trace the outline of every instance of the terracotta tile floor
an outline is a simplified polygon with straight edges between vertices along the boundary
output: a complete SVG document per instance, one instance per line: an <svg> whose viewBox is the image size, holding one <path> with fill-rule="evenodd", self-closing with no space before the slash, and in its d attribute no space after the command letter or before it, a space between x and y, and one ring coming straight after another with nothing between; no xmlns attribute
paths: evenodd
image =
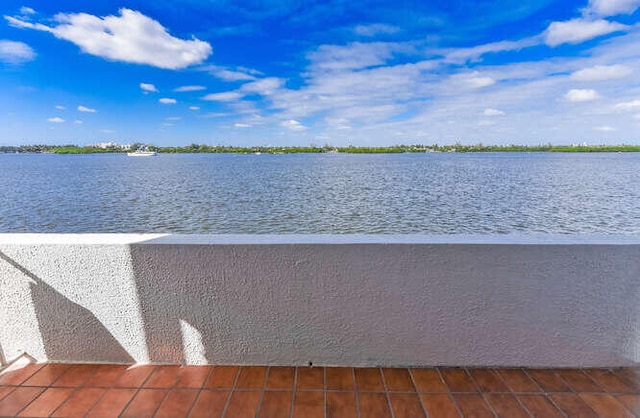
<svg viewBox="0 0 640 418"><path fill-rule="evenodd" d="M146 366L31 364L0 373L0 416L67 417L222 417L395 417L629 417L640 416L640 368L606 369L378 368L187 366Z"/></svg>

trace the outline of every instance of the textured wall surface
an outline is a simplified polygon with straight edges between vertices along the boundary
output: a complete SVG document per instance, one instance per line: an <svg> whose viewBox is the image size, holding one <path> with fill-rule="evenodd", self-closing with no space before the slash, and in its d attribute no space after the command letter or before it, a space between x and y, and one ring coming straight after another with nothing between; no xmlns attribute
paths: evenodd
<svg viewBox="0 0 640 418"><path fill-rule="evenodd" d="M0 344L8 360L24 351L41 361L241 364L398 365L605 366L633 365L640 361L640 239L627 237L551 237L295 236L37 235L0 234Z"/></svg>

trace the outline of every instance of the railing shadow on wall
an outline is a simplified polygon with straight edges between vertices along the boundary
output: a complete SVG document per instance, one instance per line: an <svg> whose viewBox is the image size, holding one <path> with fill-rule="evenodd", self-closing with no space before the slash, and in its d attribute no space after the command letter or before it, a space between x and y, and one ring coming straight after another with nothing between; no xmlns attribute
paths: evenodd
<svg viewBox="0 0 640 418"><path fill-rule="evenodd" d="M314 256L312 247L297 246L298 251L266 251L261 245L190 245L176 257L176 248L161 238L130 244L129 248L145 332L150 361L157 363L303 365L311 363L340 364L340 357L327 356L327 352L349 352L364 363L369 360L360 355L365 347L356 339L336 339L340 329L347 327L353 322L347 310L336 309L323 298L318 298L316 289L323 287L321 274L307 275L309 271L323 271L321 257ZM336 273L331 277L327 277L326 287L331 288L331 283L340 280ZM306 313L298 309L301 305L309 308ZM377 331L371 328L371 335Z"/></svg>
<svg viewBox="0 0 640 418"><path fill-rule="evenodd" d="M92 312L67 298L39 277L0 250L0 259L4 261L22 273L29 281L29 288L32 304L35 314L46 356L49 361L67 361L72 358L74 362L85 362L134 363L133 359L111 333L95 316Z"/></svg>

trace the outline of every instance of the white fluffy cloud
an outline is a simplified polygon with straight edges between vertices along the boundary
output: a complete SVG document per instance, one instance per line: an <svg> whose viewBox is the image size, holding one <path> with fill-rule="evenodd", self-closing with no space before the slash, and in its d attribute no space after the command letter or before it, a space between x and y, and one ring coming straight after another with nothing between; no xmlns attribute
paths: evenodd
<svg viewBox="0 0 640 418"><path fill-rule="evenodd" d="M408 46L397 43L386 43L382 42L364 43L357 42L346 45L321 45L307 56L312 63L311 68L316 71L336 71L350 69L359 69L382 65L394 56L394 54L407 50Z"/></svg>
<svg viewBox="0 0 640 418"><path fill-rule="evenodd" d="M22 28L27 28L49 32L58 38L72 42L81 48L86 53L115 61L148 65L168 69L179 69L203 62L212 52L211 44L197 39L185 40L174 37L158 22L137 11L121 8L119 16L109 16L101 17L83 13L69 14L61 13L54 16L55 26L48 26L38 23L33 23L21 18L5 16L11 26Z"/></svg>
<svg viewBox="0 0 640 418"><path fill-rule="evenodd" d="M77 110L81 112L90 113L96 113L97 111L96 109L90 108L81 105L77 107Z"/></svg>
<svg viewBox="0 0 640 418"><path fill-rule="evenodd" d="M212 65L201 67L201 70L209 72L213 76L222 80L231 82L236 81L246 81L255 80L257 76L262 74L259 71L244 67L227 68L227 67Z"/></svg>
<svg viewBox="0 0 640 418"><path fill-rule="evenodd" d="M196 111L200 109L200 107L198 106L189 106L189 110Z"/></svg>
<svg viewBox="0 0 640 418"><path fill-rule="evenodd" d="M36 13L34 9L29 7L24 6L20 8L20 13L23 15L28 15Z"/></svg>
<svg viewBox="0 0 640 418"><path fill-rule="evenodd" d="M595 90L591 89L571 89L564 96L567 101L572 102L583 102L592 101L597 99L601 96Z"/></svg>
<svg viewBox="0 0 640 418"><path fill-rule="evenodd" d="M206 87L204 86L195 85L191 85L189 86L182 86L177 88L172 91L177 92L186 92L201 91L206 89Z"/></svg>
<svg viewBox="0 0 640 418"><path fill-rule="evenodd" d="M640 100L631 100L633 101L626 102L622 102L615 105L615 109L621 111L631 111L635 110L640 109Z"/></svg>
<svg viewBox="0 0 640 418"><path fill-rule="evenodd" d="M284 121L280 123L280 126L287 128L293 131L302 131L308 128L305 127L305 126L298 121L293 119L291 120Z"/></svg>
<svg viewBox="0 0 640 418"><path fill-rule="evenodd" d="M65 107L60 105L56 105L55 108L56 109L61 110L65 110Z"/></svg>
<svg viewBox="0 0 640 418"><path fill-rule="evenodd" d="M483 114L486 116L504 116L505 114L505 112L501 110L492 108L486 108L485 110L484 108Z"/></svg>
<svg viewBox="0 0 640 418"><path fill-rule="evenodd" d="M143 91L148 92L158 92L158 90L155 86L155 85L147 83L140 83L140 87Z"/></svg>
<svg viewBox="0 0 640 418"><path fill-rule="evenodd" d="M567 21L551 23L544 34L544 39L546 44L553 47L566 43L575 44L583 42L597 37L616 32L628 30L628 27L622 24L601 19L597 20L590 20L578 18Z"/></svg>
<svg viewBox="0 0 640 418"><path fill-rule="evenodd" d="M587 8L584 12L602 16L612 16L622 14L630 14L640 7L640 0L590 0Z"/></svg>
<svg viewBox="0 0 640 418"><path fill-rule="evenodd" d="M81 120L74 120L74 124L83 124L83 121Z"/></svg>
<svg viewBox="0 0 640 418"><path fill-rule="evenodd" d="M212 101L227 102L236 101L246 96L251 95L270 96L280 91L284 84L285 80L277 77L269 77L243 84L238 90L209 94L203 97L203 100Z"/></svg>
<svg viewBox="0 0 640 418"><path fill-rule="evenodd" d="M225 117L218 123L242 138L251 138L258 141L266 136L275 137L280 134L293 144L303 135L336 145L405 143L411 139L422 143L489 140L495 143L509 143L514 138L527 143L553 142L566 143L569 137L597 143L604 138L614 141L639 128L634 115L640 113L640 105L614 108L615 103L629 103L640 97L632 76L622 77L629 70L638 72L640 32L632 30L627 33L592 44L576 55L575 48L551 50L542 46L553 58L538 60L527 55L510 54L507 62L492 61L487 64L466 65L467 61L491 52L510 51L532 44L534 40L490 44L467 48L454 60L446 59L454 50L423 50L424 54L403 53L399 60L382 58L374 65L352 65L345 51L338 48L336 55L308 53L309 64L301 73L301 83L274 80L255 84L251 83L210 97L221 102L222 109L208 117ZM234 129L234 123L251 124L254 129ZM247 117L256 112L264 119L255 123ZM616 131L598 131L593 127L614 126ZM350 51L367 49L349 44L342 47ZM393 51L402 51L402 45L383 45ZM247 90L257 90L268 95L251 96ZM544 40L540 35L536 41L542 45ZM479 138L479 125L483 132Z"/></svg>
<svg viewBox="0 0 640 418"><path fill-rule="evenodd" d="M501 41L465 48L456 48L436 50L435 52L443 55L446 61L456 63L463 63L467 61L478 61L484 55L490 53L495 53L511 51L516 51L540 44L540 40L538 36L533 37L525 38L518 41Z"/></svg>
<svg viewBox="0 0 640 418"><path fill-rule="evenodd" d="M235 122L234 127L239 128L248 128L252 126L250 124L242 123L236 123Z"/></svg>
<svg viewBox="0 0 640 418"><path fill-rule="evenodd" d="M22 42L6 40L0 40L0 62L13 65L19 65L33 60L36 56L35 51L28 45Z"/></svg>
<svg viewBox="0 0 640 418"><path fill-rule="evenodd" d="M577 81L598 81L618 79L626 77L632 73L632 69L624 65L616 65L604 66L598 65L591 67L582 69L571 74L571 78Z"/></svg>
<svg viewBox="0 0 640 418"><path fill-rule="evenodd" d="M65 121L65 120L59 117L51 117L53 118L48 118L47 121L53 123L64 123Z"/></svg>
<svg viewBox="0 0 640 418"><path fill-rule="evenodd" d="M168 105L171 104L176 104L177 102L175 99L171 98L160 98L159 101L159 103Z"/></svg>
<svg viewBox="0 0 640 418"><path fill-rule="evenodd" d="M484 75L477 71L472 71L474 72L458 74L451 76L451 80L455 83L467 88L476 89L487 87L493 85L496 81L492 78L488 76Z"/></svg>
<svg viewBox="0 0 640 418"><path fill-rule="evenodd" d="M241 86L240 91L249 94L258 94L263 96L267 96L272 94L278 90L284 84L284 80L280 78L274 77L268 77L248 83Z"/></svg>
<svg viewBox="0 0 640 418"><path fill-rule="evenodd" d="M225 102L237 100L244 96L240 92L231 91L230 92L212 93L207 95L203 97L203 100L212 101L218 101Z"/></svg>
<svg viewBox="0 0 640 418"><path fill-rule="evenodd" d="M597 131L606 132L612 132L616 130L616 129L610 126L606 125L604 126L600 126L592 128Z"/></svg>

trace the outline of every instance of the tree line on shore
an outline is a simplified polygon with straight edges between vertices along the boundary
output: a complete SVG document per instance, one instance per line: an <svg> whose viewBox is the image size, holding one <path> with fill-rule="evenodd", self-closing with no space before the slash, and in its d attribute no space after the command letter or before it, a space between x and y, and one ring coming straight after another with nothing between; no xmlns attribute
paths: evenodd
<svg viewBox="0 0 640 418"><path fill-rule="evenodd" d="M257 153L276 154L305 153L344 153L357 154L402 153L449 152L465 153L470 152L640 152L640 145L554 145L550 144L542 145L488 145L480 144L467 145L458 143L451 145L418 145L397 145L382 147L358 147L354 146L336 147L328 145L322 146L289 146L285 147L273 146L260 146L246 147L198 144L192 144L185 146L161 147L136 143L131 146L132 150L142 148L161 153L224 153L247 154ZM129 151L120 147L106 147L67 145L42 145L0 146L0 153L38 153L71 154L115 153L123 153Z"/></svg>

